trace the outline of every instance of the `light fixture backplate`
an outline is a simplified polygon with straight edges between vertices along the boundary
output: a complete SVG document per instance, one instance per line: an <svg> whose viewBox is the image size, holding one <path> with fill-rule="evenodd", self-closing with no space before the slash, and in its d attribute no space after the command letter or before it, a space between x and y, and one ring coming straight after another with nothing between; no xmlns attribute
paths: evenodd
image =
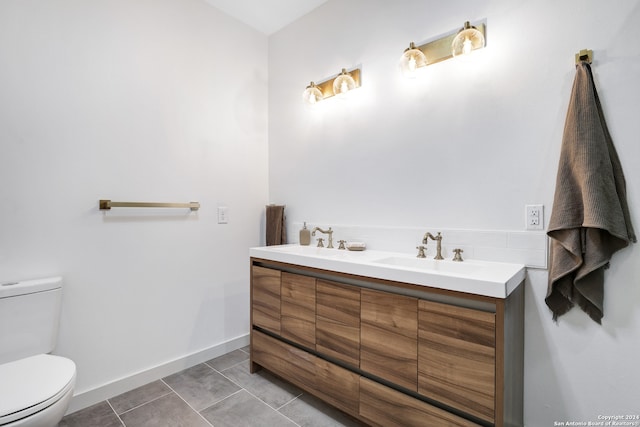
<svg viewBox="0 0 640 427"><path fill-rule="evenodd" d="M427 65L431 65L448 59L453 58L451 47L454 39L460 30L457 30L453 32L435 40L417 47L425 56L427 60ZM486 24L481 23L473 26L485 37L485 45L486 43Z"/></svg>
<svg viewBox="0 0 640 427"><path fill-rule="evenodd" d="M323 95L323 99L331 97L335 95L333 91L333 84L335 80L339 75L326 81L318 83L316 83L316 87L321 91ZM360 87L360 81L361 69L357 68L353 70L347 70L347 74L348 72L354 80L356 84L356 88Z"/></svg>

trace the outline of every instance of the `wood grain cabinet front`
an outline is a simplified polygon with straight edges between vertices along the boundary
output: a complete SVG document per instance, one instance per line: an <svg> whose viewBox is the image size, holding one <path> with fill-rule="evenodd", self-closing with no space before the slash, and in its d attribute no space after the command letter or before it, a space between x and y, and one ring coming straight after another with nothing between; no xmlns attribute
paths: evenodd
<svg viewBox="0 0 640 427"><path fill-rule="evenodd" d="M281 288L281 272L278 270L257 266L252 266L251 304L251 316L253 325L277 334L280 333Z"/></svg>
<svg viewBox="0 0 640 427"><path fill-rule="evenodd" d="M360 357L360 288L319 279L318 278L316 288L316 351L355 367L359 367Z"/></svg>
<svg viewBox="0 0 640 427"><path fill-rule="evenodd" d="M417 344L418 302L417 298L369 289L361 289L361 337L360 368L364 371L406 388L412 391L417 391Z"/></svg>
<svg viewBox="0 0 640 427"><path fill-rule="evenodd" d="M366 420L370 425L384 427L423 427L427 426L448 427L480 427L477 424L393 389L361 376L360 383L360 397L359 416Z"/></svg>
<svg viewBox="0 0 640 427"><path fill-rule="evenodd" d="M315 334L316 311L316 278L285 272L283 272L281 286L281 336L310 349L315 349L316 333Z"/></svg>
<svg viewBox="0 0 640 427"><path fill-rule="evenodd" d="M491 423L495 422L496 375L496 326L494 313L423 300L419 300L418 393Z"/></svg>
<svg viewBox="0 0 640 427"><path fill-rule="evenodd" d="M303 350L257 331L253 331L252 361L267 368L297 386L349 414L356 415L358 411L359 401L359 375L315 356Z"/></svg>

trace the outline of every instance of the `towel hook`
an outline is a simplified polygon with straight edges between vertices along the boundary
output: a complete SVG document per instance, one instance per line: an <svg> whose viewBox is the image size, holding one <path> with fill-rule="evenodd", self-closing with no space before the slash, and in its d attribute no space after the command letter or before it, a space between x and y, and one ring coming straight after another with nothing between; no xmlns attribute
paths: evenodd
<svg viewBox="0 0 640 427"><path fill-rule="evenodd" d="M591 64L593 59L593 50L583 49L576 53L575 56L575 61L576 65L582 61L589 63L587 64Z"/></svg>

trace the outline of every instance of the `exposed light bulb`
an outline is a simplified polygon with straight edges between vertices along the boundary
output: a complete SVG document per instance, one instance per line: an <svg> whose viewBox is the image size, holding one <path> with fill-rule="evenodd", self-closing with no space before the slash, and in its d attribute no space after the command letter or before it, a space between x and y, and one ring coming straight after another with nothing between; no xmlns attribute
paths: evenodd
<svg viewBox="0 0 640 427"><path fill-rule="evenodd" d="M463 43L463 54L467 55L471 53L473 49L473 44L471 40L467 37L465 37L465 41Z"/></svg>
<svg viewBox="0 0 640 427"><path fill-rule="evenodd" d="M408 62L408 71L412 73L416 71L417 67L417 63L415 57L413 56L412 55Z"/></svg>
<svg viewBox="0 0 640 427"><path fill-rule="evenodd" d="M333 84L333 93L340 98L346 98L349 92L357 87L354 78L343 68L341 73L334 79Z"/></svg>
<svg viewBox="0 0 640 427"><path fill-rule="evenodd" d="M485 39L483 33L467 21L464 25L463 29L460 30L454 38L452 42L452 56L459 56L457 55L467 56L476 49L479 49L485 47Z"/></svg>
<svg viewBox="0 0 640 427"><path fill-rule="evenodd" d="M412 41L409 46L409 48L406 48L400 59L400 69L404 76L410 78L415 78L419 69L427 65L427 60L423 52L419 48L418 49Z"/></svg>
<svg viewBox="0 0 640 427"><path fill-rule="evenodd" d="M303 93L303 99L306 104L312 106L323 99L323 95L313 81L307 87Z"/></svg>

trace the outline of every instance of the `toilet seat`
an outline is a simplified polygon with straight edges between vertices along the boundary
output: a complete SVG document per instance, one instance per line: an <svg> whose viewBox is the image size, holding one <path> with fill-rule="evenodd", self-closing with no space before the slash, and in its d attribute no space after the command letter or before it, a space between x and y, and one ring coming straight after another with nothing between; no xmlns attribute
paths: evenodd
<svg viewBox="0 0 640 427"><path fill-rule="evenodd" d="M76 371L74 362L63 357L46 354L41 354L0 365L0 427L32 415L53 405L71 391L75 383Z"/></svg>

